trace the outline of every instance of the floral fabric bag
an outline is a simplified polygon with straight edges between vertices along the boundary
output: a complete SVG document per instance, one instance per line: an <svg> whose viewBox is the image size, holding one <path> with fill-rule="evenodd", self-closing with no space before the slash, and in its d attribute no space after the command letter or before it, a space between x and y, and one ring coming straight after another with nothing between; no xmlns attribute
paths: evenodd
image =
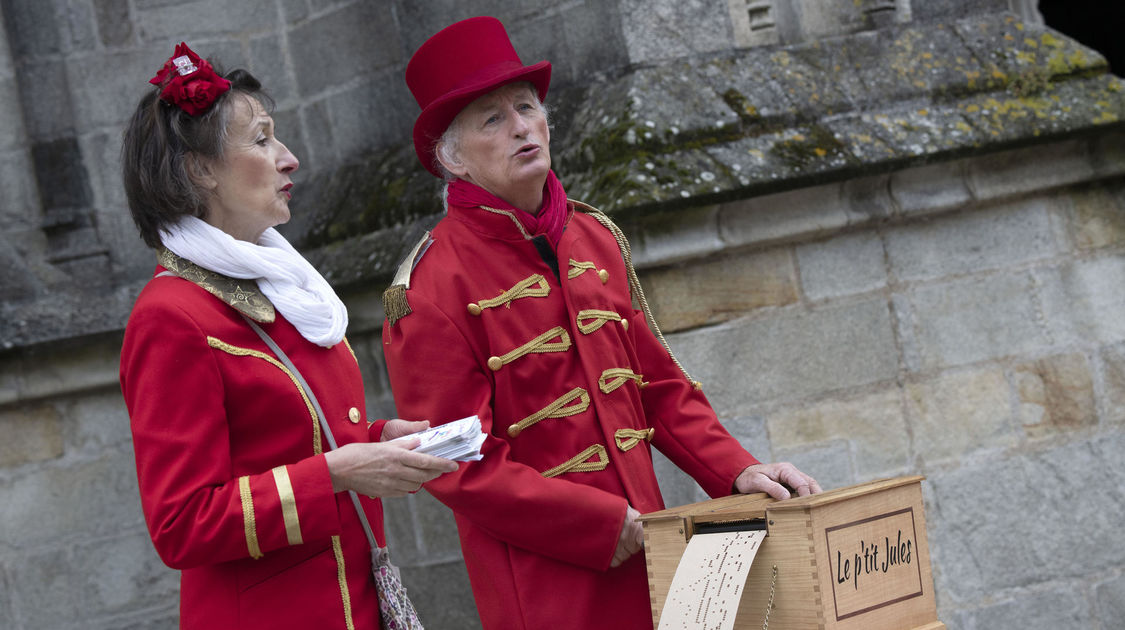
<svg viewBox="0 0 1125 630"><path fill-rule="evenodd" d="M372 564L375 582L378 591L381 617L384 630L423 630L423 627L400 579L398 568L390 563L388 548L372 545Z"/></svg>

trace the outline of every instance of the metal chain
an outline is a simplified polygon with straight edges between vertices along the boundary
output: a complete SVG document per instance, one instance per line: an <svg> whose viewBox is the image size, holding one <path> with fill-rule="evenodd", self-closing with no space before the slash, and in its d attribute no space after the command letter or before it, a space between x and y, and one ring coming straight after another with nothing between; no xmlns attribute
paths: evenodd
<svg viewBox="0 0 1125 630"><path fill-rule="evenodd" d="M775 563L772 568L772 576L770 592L767 604L765 616L762 628L762 630L768 630L769 617L773 606L778 569Z"/></svg>

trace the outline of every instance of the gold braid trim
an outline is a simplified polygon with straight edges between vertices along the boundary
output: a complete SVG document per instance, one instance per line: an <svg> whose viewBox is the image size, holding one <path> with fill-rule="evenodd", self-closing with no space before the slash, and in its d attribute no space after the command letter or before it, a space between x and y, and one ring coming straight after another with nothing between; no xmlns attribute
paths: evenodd
<svg viewBox="0 0 1125 630"><path fill-rule="evenodd" d="M597 268L593 262L580 262L570 258L569 262L568 279L573 279L581 275L588 270L596 270Z"/></svg>
<svg viewBox="0 0 1125 630"><path fill-rule="evenodd" d="M559 418L571 416L586 411L590 403L590 398L588 393L584 388L576 387L537 412L510 426L507 431L510 436L514 438L527 428L547 418ZM577 404L570 404L577 400Z"/></svg>
<svg viewBox="0 0 1125 630"><path fill-rule="evenodd" d="M260 548L257 536L253 499L248 476L241 476L238 480L240 497L243 514L244 526L244 530L249 554L252 558L257 559L261 558L263 554Z"/></svg>
<svg viewBox="0 0 1125 630"><path fill-rule="evenodd" d="M571 338L563 327L557 326L519 347L499 357L495 356L489 358L488 365L493 371L497 371L507 364L528 354L535 353L563 352L571 347ZM548 341L556 337L560 340L556 342Z"/></svg>
<svg viewBox="0 0 1125 630"><path fill-rule="evenodd" d="M643 429L645 430L629 429L620 429L616 430L614 435L616 444L621 451L625 452L633 448L642 440L651 441L655 432L655 428Z"/></svg>
<svg viewBox="0 0 1125 630"><path fill-rule="evenodd" d="M337 574L338 582L341 594L346 626L347 630L355 630L350 599L350 594L347 582L345 568L345 560L343 554L341 540L339 535L335 535L331 537L332 545L337 565Z"/></svg>
<svg viewBox="0 0 1125 630"><path fill-rule="evenodd" d="M604 284L608 282L609 276L607 269L597 269L596 265L592 262L582 262L571 259L569 260L568 279L574 279L581 275L587 271L596 271L599 280Z"/></svg>
<svg viewBox="0 0 1125 630"><path fill-rule="evenodd" d="M593 309L588 309L579 311L576 320L577 326L581 332L588 335L598 330L608 321L622 321L621 317L617 312ZM591 320L595 320L591 323L584 324L582 320Z"/></svg>
<svg viewBox="0 0 1125 630"><path fill-rule="evenodd" d="M344 336L343 341L346 347L349 351L358 365L358 359L353 349L345 336Z"/></svg>
<svg viewBox="0 0 1125 630"><path fill-rule="evenodd" d="M256 350L236 347L210 336L207 339L209 346L236 356L250 356L264 360L283 371L291 380L303 399L312 419L313 429L313 449L315 454L322 454L321 431L315 410L296 378L286 367L271 356ZM252 557L257 558L263 556L258 544L253 513L253 506L248 477L243 477L239 480L248 545ZM331 537L337 568L337 574L341 595L347 630L355 630L345 570L345 562L339 535ZM286 523L287 537L292 544L288 523Z"/></svg>
<svg viewBox="0 0 1125 630"><path fill-rule="evenodd" d="M608 394L619 388L627 381L632 380L636 382L640 388L643 386L643 377L626 368L609 368L603 372L599 379L599 388L603 393Z"/></svg>
<svg viewBox="0 0 1125 630"><path fill-rule="evenodd" d="M618 244L624 260L630 287L651 329L668 352L671 359L684 375L687 380L697 389L701 388L701 383L693 380L688 372L673 354L659 327L652 314L631 261L631 250L625 235L617 225L606 215L600 211L583 203L570 200L574 204L575 208L584 212L596 220L612 233Z"/></svg>
<svg viewBox="0 0 1125 630"><path fill-rule="evenodd" d="M478 206L479 209L496 214L507 216L516 226L526 240L530 240L533 238L526 230L518 219L511 212L507 211L484 206Z"/></svg>
<svg viewBox="0 0 1125 630"><path fill-rule="evenodd" d="M280 500L280 504L287 537L288 545L298 545L303 543L295 496L286 465L274 467L272 471Z"/></svg>
<svg viewBox="0 0 1125 630"><path fill-rule="evenodd" d="M567 472L588 472L604 470L608 466L609 460L605 447L599 443L589 447L571 459L555 467L541 473L544 478L551 478ZM594 455L598 457L597 461L585 461Z"/></svg>
<svg viewBox="0 0 1125 630"><path fill-rule="evenodd" d="M210 347L223 351L235 356L251 356L265 361L283 371L290 379L305 403L312 420L313 434L313 452L318 455L322 453L321 438L321 430L316 412L305 392L294 375L281 363L271 356L256 350L237 347L212 337L208 336L207 341Z"/></svg>
<svg viewBox="0 0 1125 630"><path fill-rule="evenodd" d="M550 287L543 275L539 274L533 274L513 286L496 297L482 300L477 303L470 303L467 308L472 315L479 315L483 309L496 307L501 305L510 308L512 302L520 298L533 297L547 297L550 292Z"/></svg>
<svg viewBox="0 0 1125 630"><path fill-rule="evenodd" d="M397 284L388 287L383 293L382 298L384 313L388 323L392 326L404 317L412 313L412 309L409 304L406 294L406 289L405 285Z"/></svg>

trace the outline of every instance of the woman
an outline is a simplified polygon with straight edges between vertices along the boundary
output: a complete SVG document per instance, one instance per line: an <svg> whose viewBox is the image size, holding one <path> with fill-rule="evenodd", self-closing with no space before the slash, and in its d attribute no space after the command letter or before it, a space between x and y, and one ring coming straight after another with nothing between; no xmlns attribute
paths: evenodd
<svg viewBox="0 0 1125 630"><path fill-rule="evenodd" d="M185 628L379 628L380 614L367 537L348 491L354 491L379 544L384 545L380 496L399 496L456 467L456 462L411 452L418 439L381 443L428 427L426 422L366 421L363 386L355 357L344 338L347 311L326 281L272 227L287 221L298 161L278 139L260 84L241 69L222 76L181 43L141 100L124 134L123 175L131 211L144 241L157 250L158 268L137 300L126 329L119 377L131 420L142 505L155 548L166 565L181 570L181 626ZM320 424L318 405L339 447L331 451ZM291 363L270 348L252 327L262 328Z"/></svg>
<svg viewBox="0 0 1125 630"><path fill-rule="evenodd" d="M415 148L423 166L446 181L447 214L402 266L385 299L384 351L399 414L442 421L477 413L488 438L482 448L483 459L425 484L432 494L454 510L476 603L485 628L652 628L638 514L664 508L652 465L651 443L696 480L712 496L765 491L779 499L821 491L816 481L789 464L760 464L720 424L702 392L670 354L647 314L632 307L633 298L644 304L621 232L603 214L570 199L551 170L550 131L542 104L550 78L549 62L524 67L497 19L475 18L456 23L435 35L414 54L406 70L407 83L422 109L414 129Z"/></svg>

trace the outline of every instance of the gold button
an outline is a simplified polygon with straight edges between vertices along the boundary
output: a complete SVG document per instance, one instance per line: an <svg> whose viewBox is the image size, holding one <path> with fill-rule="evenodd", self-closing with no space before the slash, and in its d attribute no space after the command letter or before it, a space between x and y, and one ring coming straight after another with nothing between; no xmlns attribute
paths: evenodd
<svg viewBox="0 0 1125 630"><path fill-rule="evenodd" d="M474 303L469 303L467 306L468 311L471 315L478 316L482 313L482 309L478 304Z"/></svg>
<svg viewBox="0 0 1125 630"><path fill-rule="evenodd" d="M702 383L699 381L694 381L693 384L693 388L696 390L702 390Z"/></svg>
<svg viewBox="0 0 1125 630"><path fill-rule="evenodd" d="M503 366L503 362L500 358L496 356L491 356L488 360L487 364L490 369L494 371L500 370Z"/></svg>
<svg viewBox="0 0 1125 630"><path fill-rule="evenodd" d="M609 274L606 269L602 269L598 271L598 276L603 284L607 283L609 278Z"/></svg>
<svg viewBox="0 0 1125 630"><path fill-rule="evenodd" d="M358 423L361 418L359 410L355 407L349 408L348 416L349 420L353 423Z"/></svg>
<svg viewBox="0 0 1125 630"><path fill-rule="evenodd" d="M512 437L516 437L520 434L521 430L517 424L514 424L509 426L507 430L508 434Z"/></svg>
<svg viewBox="0 0 1125 630"><path fill-rule="evenodd" d="M627 331L629 327L629 323L628 320L622 319L621 324L626 331Z"/></svg>

